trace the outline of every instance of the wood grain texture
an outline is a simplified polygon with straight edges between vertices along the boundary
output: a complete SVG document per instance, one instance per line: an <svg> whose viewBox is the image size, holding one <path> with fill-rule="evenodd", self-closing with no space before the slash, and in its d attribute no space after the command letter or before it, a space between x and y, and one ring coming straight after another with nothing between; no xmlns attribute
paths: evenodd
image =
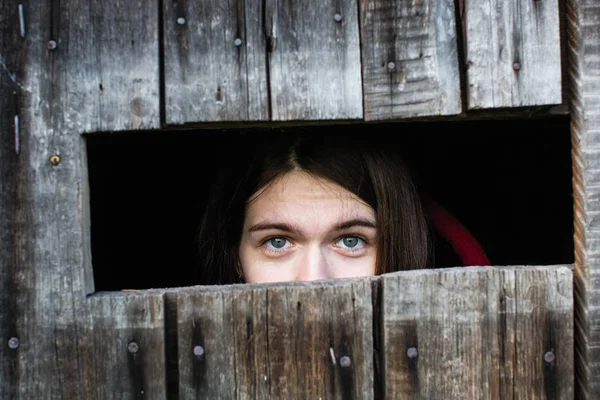
<svg viewBox="0 0 600 400"><path fill-rule="evenodd" d="M327 283L229 287L217 290L205 288L176 294L177 310L179 365L179 398L234 398L238 399L275 398L297 399L318 398L373 399L373 342L371 293L370 278Z"/></svg>
<svg viewBox="0 0 600 400"><path fill-rule="evenodd" d="M451 115L461 113L461 101L454 2L450 0L436 1L427 0L407 1L360 0L362 43L362 55L365 120L379 120L427 116Z"/></svg>
<svg viewBox="0 0 600 400"><path fill-rule="evenodd" d="M89 246L88 191L83 132L151 128L159 125L158 88L157 7L145 7L139 2L98 1L92 2L73 1L63 2L45 0L34 4L22 2L22 25L18 4L11 1L2 3L2 28L7 34L2 36L3 62L10 73L7 81L4 66L0 67L3 78L0 95L7 114L19 114L19 155L14 150L15 132L13 122L2 120L2 177L0 229L13 237L0 252L2 269L1 291L7 290L10 309L2 313L2 348L11 336L19 339L19 347L8 352L8 371L1 363L2 390L13 399L62 398L96 399L96 373L104 369L92 355L92 342L85 339L89 333L89 303L85 296L94 291ZM56 42L56 49L47 46L51 40Z"/></svg>
<svg viewBox="0 0 600 400"><path fill-rule="evenodd" d="M226 121L260 121L269 119L266 54L267 48L263 25L263 1L212 0L200 2L164 0L165 59L164 57L166 123L171 124L182 124L187 122Z"/></svg>
<svg viewBox="0 0 600 400"><path fill-rule="evenodd" d="M575 276L574 280L575 298L576 383L576 398L585 400L600 398L600 227L598 223L600 214L600 10L597 0L569 0L567 4L567 27L570 85L570 100L575 218Z"/></svg>
<svg viewBox="0 0 600 400"><path fill-rule="evenodd" d="M540 1L506 1L500 0L478 1L469 0L465 2L466 67L467 71L468 109L531 106L561 103L561 66L558 0Z"/></svg>
<svg viewBox="0 0 600 400"><path fill-rule="evenodd" d="M363 118L358 8L356 0L295 0L291 1L267 0L265 27L270 43L269 68L272 121L350 119L359 119Z"/></svg>
<svg viewBox="0 0 600 400"><path fill-rule="evenodd" d="M97 361L94 376L87 377L94 383L95 399L166 399L166 375L164 310L162 293L144 293L112 293L105 295L94 295L89 300L89 308L90 328L87 333L82 332L81 342L91 348L89 354Z"/></svg>
<svg viewBox="0 0 600 400"><path fill-rule="evenodd" d="M482 398L571 398L573 391L573 326L572 273L567 267L480 267L424 271L412 271L382 276L382 318L383 368L385 380L385 392L392 398L447 399Z"/></svg>

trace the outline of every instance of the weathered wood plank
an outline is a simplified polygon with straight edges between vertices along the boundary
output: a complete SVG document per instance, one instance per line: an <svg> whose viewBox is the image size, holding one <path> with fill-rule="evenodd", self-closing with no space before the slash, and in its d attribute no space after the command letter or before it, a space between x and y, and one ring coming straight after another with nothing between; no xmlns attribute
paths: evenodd
<svg viewBox="0 0 600 400"><path fill-rule="evenodd" d="M596 0L568 0L567 5L567 27L570 85L570 99L575 217L575 276L574 280L575 298L576 384L576 397L583 400L600 398L600 227L598 223L600 192L600 120L600 48L600 8Z"/></svg>
<svg viewBox="0 0 600 400"><path fill-rule="evenodd" d="M461 101L454 2L450 0L436 1L429 0L405 1L360 0L361 16L363 79L364 93L365 120L377 120L426 116L449 115L458 114L462 111Z"/></svg>
<svg viewBox="0 0 600 400"><path fill-rule="evenodd" d="M573 391L573 371L572 273L567 267L554 267L459 268L443 270L412 271L382 276L382 333L384 350L383 361L386 393L395 398L453 399L476 398L571 398Z"/></svg>
<svg viewBox="0 0 600 400"><path fill-rule="evenodd" d="M96 367L87 378L94 382L95 398L102 399L162 399L166 398L166 372L163 294L145 292L143 293L112 293L105 295L92 296L89 300L90 304L89 310L90 328L87 334L83 332L80 342L91 348L88 352L96 361Z"/></svg>
<svg viewBox="0 0 600 400"><path fill-rule="evenodd" d="M96 1L92 2L75 1L63 2L45 0L34 3L2 2L2 55L0 95L2 102L1 198L0 231L13 237L0 245L1 292L6 288L10 310L2 311L2 354L9 338L19 339L19 346L8 353L9 371L1 363L2 390L14 399L60 398L95 399L97 395L95 384L103 367L92 356L91 342L84 339L89 333L89 304L85 296L94 291L89 249L88 191L83 132L149 128L159 126L158 91L158 49L156 42L158 8L141 6L141 2ZM19 116L18 136L13 126L15 113ZM11 114L9 122L4 119L5 113ZM18 137L19 151L14 146Z"/></svg>
<svg viewBox="0 0 600 400"><path fill-rule="evenodd" d="M266 40L262 22L263 2L257 1L214 0L201 2L164 0L165 57L164 61L165 81L166 119L167 124L182 124L187 122L224 121L248 121L269 120L269 100L267 82Z"/></svg>
<svg viewBox="0 0 600 400"><path fill-rule="evenodd" d="M540 1L513 1L491 0L486 2L476 1L465 1L465 20L467 83L468 109L529 106L561 103L561 68L558 0Z"/></svg>
<svg viewBox="0 0 600 400"><path fill-rule="evenodd" d="M269 40L270 51L268 56L272 119L276 121L305 120L358 119L363 118L358 8L355 0L303 0L289 1L267 0L265 27Z"/></svg>
<svg viewBox="0 0 600 400"><path fill-rule="evenodd" d="M309 284L235 286L216 290L207 288L170 295L176 303L177 312L179 361L179 398L237 398L241 399L270 398L355 398L366 399L373 398L373 347L372 312L370 278L355 280Z"/></svg>

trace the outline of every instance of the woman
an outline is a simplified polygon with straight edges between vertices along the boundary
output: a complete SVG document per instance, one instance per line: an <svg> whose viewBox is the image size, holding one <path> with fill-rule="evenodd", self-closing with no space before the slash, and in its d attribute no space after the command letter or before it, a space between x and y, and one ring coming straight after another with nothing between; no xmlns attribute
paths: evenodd
<svg viewBox="0 0 600 400"><path fill-rule="evenodd" d="M239 163L238 168L226 168L218 179L207 204L199 235L200 265L200 284L221 284L241 282L263 282L336 278L374 275L392 271L425 268L428 260L428 227L417 191L406 168L396 155L388 152L385 145L354 136L330 136L301 134L266 138L248 163Z"/></svg>

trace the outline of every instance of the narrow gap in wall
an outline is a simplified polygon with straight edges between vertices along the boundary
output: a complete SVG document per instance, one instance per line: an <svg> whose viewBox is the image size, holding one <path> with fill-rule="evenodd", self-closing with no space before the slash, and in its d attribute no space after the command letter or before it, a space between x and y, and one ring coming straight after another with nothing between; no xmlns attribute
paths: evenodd
<svg viewBox="0 0 600 400"><path fill-rule="evenodd" d="M361 124L351 127L359 134L365 133L374 139L394 136L398 153L411 167L419 189L428 193L463 223L480 243L494 265L541 265L573 263L573 210L569 120L565 116L545 119L533 119ZM219 169L249 153L257 135L269 135L273 140L291 130L300 129L315 135L349 131L349 125L316 125L302 128L270 128L97 134L86 136L90 185L92 258L96 291L188 286L200 283L193 280L196 264L196 235L209 190ZM435 267L459 266L461 262L444 240L436 240Z"/></svg>

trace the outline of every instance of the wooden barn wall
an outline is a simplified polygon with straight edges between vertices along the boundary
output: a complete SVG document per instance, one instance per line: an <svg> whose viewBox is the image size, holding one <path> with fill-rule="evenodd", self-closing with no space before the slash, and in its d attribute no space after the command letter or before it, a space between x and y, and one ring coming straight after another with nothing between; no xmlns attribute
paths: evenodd
<svg viewBox="0 0 600 400"><path fill-rule="evenodd" d="M299 285L94 294L90 256L87 176L83 132L149 130L180 124L213 121L368 120L460 114L468 108L501 106L460 102L460 75L465 66L458 40L453 2L399 2L391 9L379 1L339 1L313 2L212 2L224 12L213 15L190 1L173 2L45 0L34 3L3 0L0 4L0 372L0 399L65 398L105 399L189 397L202 393L244 398L295 393L299 384L305 396L371 398L385 392L444 399L443 387L460 399L464 392L484 395L524 388L531 397L562 398L572 391L571 273L561 267L427 271L319 285ZM583 314L578 314L581 358L580 390L588 394L599 358L595 356L597 329L591 323L596 301L593 273L595 233L593 213L595 156L593 144L596 98L598 8L584 2L570 3L573 63L576 72L574 95L576 139L591 147L579 147L579 243L577 291ZM522 55L523 76L510 84L519 87L508 106L559 104L560 77L544 83L544 98L526 95L539 89L528 84L524 69L539 68ZM552 23L552 1L539 7L538 30ZM508 18L487 21L492 31L519 30ZM552 73L561 63L551 48L542 67ZM522 36L523 53L538 51L534 41ZM474 34L466 32L466 55ZM252 375L247 366L264 366ZM455 372L471 367L465 376ZM531 20L521 16L520 25Z"/></svg>
<svg viewBox="0 0 600 400"><path fill-rule="evenodd" d="M600 399L600 227L599 223L600 207L600 7L597 1L591 0L574 1L570 0L567 5L570 90L571 125L573 167L575 226L575 280L574 285L576 309L575 313L576 331L576 397L582 399Z"/></svg>

